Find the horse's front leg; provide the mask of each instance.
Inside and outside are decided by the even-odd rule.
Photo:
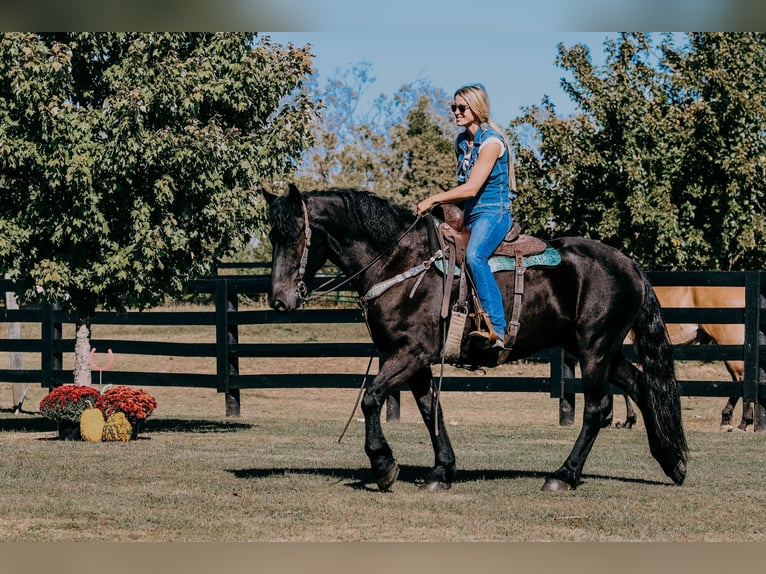
[[[435,401],[432,383],[432,375],[430,367],[426,367],[415,374],[408,382],[430,436],[435,455],[434,468],[426,475],[420,488],[423,490],[434,491],[449,489],[454,478],[456,465],[454,452],[451,446],[444,423],[440,404]]]
[[[624,397],[625,401],[626,411],[626,420],[622,424],[620,428],[631,429],[635,426],[637,419],[636,413],[633,407],[633,403],[629,397],[626,394]]]
[[[391,391],[409,379],[419,369],[412,367],[412,357],[403,357],[389,356],[383,364],[379,372],[371,384],[367,389],[361,402],[361,406],[365,419],[365,451],[369,458],[374,476],[380,490],[385,491],[389,490],[398,477],[399,469],[390,447],[384,436],[380,418],[382,407]]]

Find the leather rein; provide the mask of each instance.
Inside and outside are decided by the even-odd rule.
[[[308,295],[308,289],[304,279],[309,255],[309,248],[311,244],[311,232],[308,211],[305,201],[301,201],[302,206],[304,225],[304,242],[296,285],[301,304],[327,295],[339,289],[369,269],[397,246],[404,237],[412,231],[423,216],[418,215],[412,225],[405,230],[390,247],[365,265],[356,273],[342,281],[330,289],[323,291],[316,292],[312,295]],[[376,284],[364,295],[356,299],[362,309],[365,316],[365,324],[372,339],[372,337],[366,317],[366,305],[369,300],[379,296],[391,287],[417,275],[421,275],[411,291],[412,295],[427,271],[435,261],[446,256],[440,248],[432,257],[407,271],[399,274],[394,277]],[[337,441],[341,442],[350,425],[365,389],[375,354],[374,347],[371,356],[351,413]],[[435,390],[435,399],[437,403],[443,375],[443,361],[442,364],[442,374]],[[332,277],[318,287],[320,291],[336,279]],[[438,425],[435,424],[436,431],[438,436]]]
[[[391,246],[362,267],[359,271],[329,289],[321,291],[337,278],[333,277],[322,283],[310,296],[304,278],[307,265],[312,235],[307,207],[305,201],[301,201],[304,223],[304,242],[296,285],[298,293],[298,298],[301,304],[326,296],[338,290],[368,270],[396,247],[404,237],[412,231],[423,216],[417,216],[416,220],[401,234]],[[363,307],[369,300],[378,296],[393,285],[427,270],[434,261],[445,256],[440,249],[430,260],[424,262],[412,269],[398,275],[391,279],[378,283],[367,293],[356,300]]]

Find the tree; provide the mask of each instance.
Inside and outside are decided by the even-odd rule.
[[[699,264],[724,269],[763,269],[765,265],[764,246],[766,239],[766,98],[762,87],[766,84],[766,35],[762,33],[697,33],[689,35],[690,45],[688,52],[668,51],[669,64],[675,72],[675,83],[685,110],[684,121],[691,145],[686,146],[680,162],[680,178],[683,183],[675,199],[679,204],[688,206],[688,227],[697,231],[702,238],[696,258]]]
[[[368,109],[360,108],[360,99],[371,90],[376,80],[370,63],[360,62],[348,70],[338,70],[322,90],[316,89],[315,96],[322,108],[320,121],[314,126],[315,144],[306,153],[295,179],[300,188],[344,187],[370,190],[382,196],[411,205],[429,189],[431,193],[440,186],[454,179],[453,135],[444,92],[433,87],[426,80],[417,80],[404,85],[392,96],[380,94]]]
[[[689,46],[682,46],[669,34],[656,46],[646,34],[624,34],[606,42],[607,61],[601,69],[593,66],[587,46],[577,45],[569,49],[559,46],[558,64],[574,76],[562,84],[580,111],[570,118],[559,118],[549,100],[529,108],[514,123],[521,191],[516,207],[532,232],[569,233],[594,237],[619,248],[653,269],[702,269],[763,268],[762,246],[766,237],[763,190],[765,138],[763,85],[765,66],[763,34],[691,34]],[[533,145],[519,143],[520,130],[531,127],[537,133]]]
[[[130,308],[144,309],[181,294],[185,281],[208,274],[213,263],[247,243],[260,213],[254,190],[261,179],[271,179],[290,170],[310,141],[312,102],[300,89],[312,70],[309,48],[280,47],[252,34],[130,33],[83,33],[37,34],[5,33],[0,39],[0,263],[12,278],[25,282],[20,297],[24,302],[59,302],[78,318],[78,337],[87,339],[89,319],[97,307],[120,311]],[[86,348],[77,350],[76,382],[89,382]]]
[[[391,151],[388,162],[391,166],[390,171],[400,173],[392,182],[387,195],[392,196],[395,201],[412,207],[419,201],[439,190],[455,184],[455,149],[454,145],[455,133],[445,114],[440,114],[436,111],[433,100],[427,94],[422,94],[413,108],[408,112],[404,125],[394,125],[391,129]],[[446,103],[441,99],[442,109],[447,109]]]
[[[667,78],[661,70],[652,67],[653,47],[648,37],[641,34],[624,34],[617,40],[607,42],[607,61],[603,70],[593,67],[587,47],[578,45],[568,50],[560,46],[558,63],[573,74],[574,80],[564,83],[564,88],[582,112],[568,119],[558,118],[550,102],[544,102],[544,108],[530,108],[521,121],[535,126],[541,135],[539,149],[519,151],[520,177],[523,182],[518,211],[524,215],[531,214],[532,229],[539,232],[542,225],[553,227],[553,231],[595,237],[631,254],[639,260],[657,262],[658,258],[676,256],[671,244],[679,233],[677,213],[670,201],[669,189],[673,179],[673,153],[680,151],[674,139],[683,135],[668,127],[673,121],[673,109],[666,90]],[[535,184],[526,181],[526,174],[534,174]]]

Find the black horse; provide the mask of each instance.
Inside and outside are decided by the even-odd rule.
[[[512,350],[464,350],[465,363],[492,365],[518,359],[546,348],[560,346],[579,358],[582,373],[584,402],[583,424],[572,450],[561,467],[546,478],[543,491],[577,488],[587,456],[611,408],[610,381],[636,401],[644,418],[651,452],[667,476],[679,485],[685,480],[687,448],[681,419],[679,389],[674,373],[672,355],[658,303],[640,266],[616,250],[593,240],[569,237],[550,242],[561,255],[561,263],[553,268],[527,269],[520,330]],[[282,197],[264,193],[269,205],[273,253],[270,304],[276,311],[296,310],[305,300],[305,286],[327,259],[339,267],[361,296],[380,289],[380,283],[414,269],[433,258],[435,251],[429,218],[421,218],[370,193],[351,190],[317,191],[303,194],[293,185]],[[362,398],[362,408],[365,418],[365,447],[378,488],[388,491],[397,479],[399,468],[381,429],[380,411],[390,392],[406,384],[412,392],[430,434],[436,461],[421,487],[432,491],[450,487],[457,467],[434,387],[431,366],[440,362],[445,322],[441,317],[444,277],[433,266],[414,277],[395,282],[377,297],[365,297],[365,315],[374,344],[387,358]],[[642,371],[623,358],[621,345],[631,327],[635,333]],[[496,275],[508,310],[513,297],[515,273],[502,271]]]

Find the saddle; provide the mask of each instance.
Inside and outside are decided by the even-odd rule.
[[[442,221],[437,227],[437,233],[442,250],[449,255],[449,269],[446,275],[442,308],[442,319],[448,316],[451,299],[453,271],[456,265],[466,269],[465,262],[467,246],[471,232],[464,226],[463,209],[453,204],[441,204],[434,208],[434,216]],[[493,254],[515,258],[515,271],[514,294],[508,332],[504,344],[506,349],[512,347],[518,334],[520,326],[519,320],[524,286],[524,276],[526,269],[524,257],[540,254],[549,246],[545,241],[522,233],[519,225],[515,220],[510,230]],[[458,298],[453,310],[453,315],[456,311],[467,313],[467,273],[461,273]],[[486,316],[477,297],[473,297],[477,316]],[[453,335],[453,339],[457,337],[462,338],[462,333]]]

